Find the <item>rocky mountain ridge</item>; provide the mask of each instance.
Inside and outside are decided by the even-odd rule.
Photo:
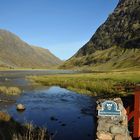
[[[89,66],[98,67],[102,68],[102,67],[110,69],[111,68],[128,67],[139,66],[140,59],[139,55],[140,55],[140,6],[140,0],[120,0],[117,6],[112,14],[110,14],[106,21],[99,27],[95,33],[87,43],[71,58],[62,65],[62,68],[69,68],[78,67]]]

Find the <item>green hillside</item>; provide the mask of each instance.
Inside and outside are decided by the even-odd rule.
[[[88,67],[89,69],[89,66],[96,70],[96,69],[101,70],[111,69],[122,68],[139,67],[140,65],[140,13],[140,0],[120,0],[117,6],[112,14],[111,13],[105,23],[100,26],[90,40],[71,58],[64,63],[61,67],[62,68],[71,68]]]
[[[0,67],[21,68],[50,68],[50,67],[59,65],[62,61],[51,53],[49,50],[38,47],[35,47],[30,45],[23,41],[18,37],[12,33],[8,31],[4,30],[0,30]]]

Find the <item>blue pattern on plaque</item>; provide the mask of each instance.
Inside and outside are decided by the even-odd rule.
[[[113,101],[106,101],[102,103],[102,109],[100,110],[98,110],[98,116],[120,116],[121,114],[121,112],[122,111],[118,110],[117,104]]]

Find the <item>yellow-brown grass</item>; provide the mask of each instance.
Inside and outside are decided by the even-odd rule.
[[[0,112],[0,138],[7,140],[51,140],[49,135],[46,129],[44,128],[36,127],[31,124],[33,123],[29,123],[25,125],[21,125],[21,124],[15,121],[11,118],[9,114],[2,112]]]
[[[18,87],[12,87],[0,86],[0,93],[2,93],[8,95],[18,95],[22,92],[21,91]]]
[[[7,114],[3,112],[0,112],[0,120],[3,121],[7,121],[5,122],[10,121],[11,118],[10,115]]]

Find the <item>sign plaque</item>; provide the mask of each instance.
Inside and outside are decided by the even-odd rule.
[[[102,109],[100,110],[98,110],[98,116],[120,116],[121,115],[121,111],[119,109],[118,111],[118,107],[117,104],[113,101],[106,101],[102,103]]]

